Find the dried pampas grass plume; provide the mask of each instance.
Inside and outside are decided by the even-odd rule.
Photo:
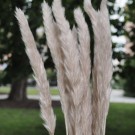
[[[54,135],[56,123],[55,120],[56,122],[55,116],[52,109],[51,103],[51,99],[49,87],[49,84],[47,80],[46,73],[45,71],[43,62],[41,57],[36,47],[36,42],[35,44],[34,38],[29,27],[26,17],[25,17],[23,12],[19,9],[16,9],[16,17],[19,23],[22,36],[24,42],[26,47],[26,52],[30,60],[30,62],[32,66],[35,76],[35,78],[37,82],[40,92],[40,101],[41,113],[42,117],[45,122],[44,126],[45,126],[48,131],[49,131],[50,135]]]
[[[83,14],[81,9],[79,8],[78,8],[74,10],[74,14],[76,22],[78,26],[78,30],[79,48],[79,53],[81,69],[83,81],[82,86],[83,91],[84,95],[82,107],[82,120],[83,134],[85,134],[85,135],[89,133],[89,135],[91,135],[91,127],[90,129],[92,123],[91,106],[91,99],[90,82],[91,65],[90,54],[90,37],[88,27]]]
[[[94,64],[92,76],[93,76],[93,80],[92,84],[93,88],[92,97],[92,119],[93,117],[92,124],[92,135],[105,135],[106,118],[108,113],[109,103],[111,88],[110,83],[112,75],[112,52],[111,35],[110,28],[109,17],[107,7],[107,0],[102,0],[101,4],[100,9],[101,10],[97,11],[92,7],[91,2],[90,0],[85,0],[84,3],[84,8],[86,12],[89,16],[91,20],[93,28],[94,34],[95,47],[94,50]]]
[[[76,134],[81,135],[82,131],[80,128],[82,123],[81,122],[81,115],[78,113],[82,111],[81,110],[82,105],[81,104],[83,93],[81,83],[82,85],[82,77],[80,77],[81,75],[79,61],[79,51],[77,48],[78,44],[77,41],[73,35],[72,31],[70,30],[70,26],[68,21],[65,18],[65,11],[61,4],[61,1],[59,0],[54,0],[52,8],[55,19],[61,33],[60,38],[62,51],[64,55],[64,59],[63,64],[64,64],[65,72],[67,79],[67,80],[69,83],[66,87],[67,91],[68,90],[71,97],[70,101],[67,101],[70,103],[69,118],[69,122],[71,127],[69,131],[71,135],[75,135]],[[70,131],[71,130],[73,131]]]
[[[53,0],[52,10],[46,2],[43,3],[42,7],[44,27],[48,46],[50,50],[57,72],[58,87],[60,92],[61,102],[65,120],[66,130],[66,135],[105,135],[106,118],[107,116],[109,105],[109,101],[111,89],[110,84],[112,73],[112,50],[110,28],[107,6],[106,7],[107,0],[102,0],[100,10],[96,11],[93,7],[90,0],[84,0],[84,8],[86,12],[89,16],[91,20],[94,34],[94,67],[91,67],[90,48],[90,35],[89,30],[82,11],[80,8],[74,9],[74,15],[77,26],[74,26],[71,31],[69,23],[65,17],[65,9],[62,7],[61,0]],[[42,117],[45,122],[45,126],[51,135],[54,135],[55,127],[55,116],[52,109],[51,102],[51,98],[49,89],[49,85],[47,80],[43,62],[37,50],[35,42],[27,21],[23,13],[20,9],[16,9],[16,16],[19,22],[22,35],[26,47],[26,51],[28,56],[35,75],[36,80],[40,90],[40,98]],[[90,77],[92,71],[92,80]]]
[[[78,36],[79,42],[80,46],[79,44],[80,57],[81,69],[83,73],[84,71],[84,75],[88,81],[88,83],[90,79],[91,67],[90,52],[90,36],[88,27],[83,14],[80,8],[78,8],[74,10],[74,14],[76,22],[78,26]],[[86,63],[87,61],[87,65]]]
[[[49,6],[45,1],[42,5],[43,18],[44,22],[44,26],[47,39],[47,42],[51,52],[53,60],[55,64],[55,66],[57,70],[57,77],[58,87],[60,91],[60,95],[61,99],[62,109],[64,113],[66,129],[66,133],[68,134],[68,130],[72,130],[68,128],[69,123],[67,119],[68,115],[68,113],[67,115],[69,109],[68,108],[68,101],[70,97],[67,90],[65,86],[67,85],[65,73],[63,61],[64,61],[63,57],[64,57],[61,47],[61,42],[59,38],[59,37],[61,33],[57,25],[52,16],[51,8]]]

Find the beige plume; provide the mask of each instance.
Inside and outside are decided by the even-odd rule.
[[[57,72],[58,87],[60,92],[61,102],[65,120],[66,130],[66,135],[105,135],[106,118],[108,113],[109,103],[111,88],[110,83],[112,75],[112,48],[110,26],[107,7],[107,0],[102,0],[100,10],[96,11],[93,7],[90,0],[84,0],[84,8],[91,20],[94,34],[94,67],[92,67],[92,83],[90,77],[91,73],[90,42],[90,35],[87,23],[86,22],[82,10],[78,8],[74,10],[74,15],[77,26],[75,26],[71,29],[69,23],[66,19],[65,14],[65,9],[62,7],[61,0],[53,0],[52,10],[46,2],[43,3],[42,7],[44,27],[48,46],[50,50]],[[40,102],[42,117],[45,122],[45,126],[51,135],[54,135],[55,129],[56,120],[51,104],[51,96],[44,66],[42,59],[37,50],[35,41],[30,29],[26,18],[23,13],[20,9],[16,9],[16,16],[19,22],[23,40],[25,44],[26,48],[26,52],[30,60],[30,63],[33,69],[38,86],[40,90]]]
[[[111,90],[110,83],[112,75],[112,51],[111,36],[109,20],[108,12],[107,7],[107,0],[102,0],[100,9],[101,10],[97,11],[92,7],[91,2],[90,0],[85,0],[84,3],[84,7],[86,12],[89,16],[92,22],[93,29],[94,33],[94,39],[95,43],[94,54],[94,58],[93,77],[93,82],[92,87],[93,85],[92,100],[92,115],[93,119],[92,124],[92,135],[105,135],[106,118],[107,116],[109,105],[110,94]]]
[[[29,27],[27,20],[24,14],[20,9],[16,9],[16,17],[19,23],[20,28],[23,40],[25,44],[26,48],[26,52],[30,60],[31,65],[34,72],[35,76],[40,92],[40,99],[41,115],[43,119],[45,122],[44,126],[45,126],[48,131],[49,131],[50,135],[54,135],[56,123],[55,116],[52,108],[51,101],[51,97],[49,88],[49,84],[47,80],[46,73],[45,71],[43,62],[41,57],[36,47],[36,42],[35,44],[34,38]]]
[[[88,127],[91,127],[92,122],[91,105],[91,99],[90,82],[91,67],[90,52],[90,39],[89,30],[83,14],[81,9],[79,8],[78,8],[74,10],[74,14],[76,22],[78,26],[78,33],[79,45],[80,57],[81,71],[83,75],[83,85],[82,83],[84,96],[83,99],[82,109],[83,113],[82,116],[83,126],[82,124],[83,130],[83,134],[86,135],[88,134],[91,135],[91,128]]]
[[[66,129],[66,133],[68,134],[68,130],[72,131],[71,130],[69,126],[68,118],[69,106],[70,106],[69,103],[70,97],[69,93],[66,88],[67,83],[66,78],[64,66],[63,61],[64,63],[64,55],[61,48],[61,42],[59,38],[60,34],[61,34],[59,29],[52,16],[51,8],[49,6],[45,1],[42,6],[43,16],[44,22],[44,26],[47,39],[47,42],[50,49],[53,60],[55,64],[55,66],[57,70],[58,87],[60,91],[60,95],[61,99],[62,109],[64,113]]]

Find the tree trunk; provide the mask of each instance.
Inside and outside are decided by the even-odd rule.
[[[26,91],[27,85],[27,78],[23,78],[23,79],[16,80],[12,82],[11,86],[11,90],[8,98],[10,100],[18,101],[22,101],[27,99]]]

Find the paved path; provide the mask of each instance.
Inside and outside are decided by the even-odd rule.
[[[135,103],[135,98],[122,96],[124,95],[124,91],[122,90],[112,90],[110,101],[111,102],[125,103]]]
[[[135,103],[135,98],[127,97],[125,97],[123,96],[124,92],[123,90],[112,90],[110,101],[110,102],[121,103]],[[27,97],[30,99],[39,99],[39,96],[37,95],[32,95],[31,97],[31,95]],[[58,96],[52,96],[52,100],[57,101],[61,100],[60,99],[60,97]],[[7,97],[7,95],[0,95],[0,99],[6,99]]]

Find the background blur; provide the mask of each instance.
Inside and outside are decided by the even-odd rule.
[[[47,133],[43,127],[42,122],[39,116],[39,111],[38,98],[39,100],[38,91],[33,76],[32,70],[30,66],[28,58],[25,52],[25,48],[22,40],[17,21],[14,15],[16,7],[21,8],[25,13],[27,17],[32,31],[34,36],[37,43],[37,47],[44,61],[44,64],[47,71],[48,78],[51,88],[50,90],[52,95],[53,102],[53,106],[57,108],[55,110],[58,117],[58,125],[56,134],[62,135],[65,130],[64,125],[63,116],[60,109],[58,91],[57,87],[56,72],[49,50],[46,44],[46,40],[43,27],[43,22],[41,8],[41,4],[44,0],[5,0],[0,2],[0,135],[16,135],[18,134],[23,135],[27,134],[32,135],[43,134]],[[112,82],[112,87],[113,89],[111,97],[111,105],[107,122],[107,135],[135,135],[135,122],[131,119],[135,118],[135,76],[135,0],[108,0],[108,7],[110,15],[110,19],[112,36],[112,40],[113,46],[112,45],[113,55],[113,64],[114,70]],[[83,0],[62,0],[63,5],[66,9],[66,17],[69,21],[72,28],[75,23],[73,15],[73,11],[77,6],[83,7]],[[87,15],[84,12],[87,23],[88,23],[91,35],[93,37],[93,32],[91,27],[91,23]],[[96,10],[98,10],[100,4],[99,0],[92,0],[93,5]],[[94,42],[93,38],[91,40],[91,57],[93,61],[93,54]],[[51,6],[52,0],[46,0]]]

